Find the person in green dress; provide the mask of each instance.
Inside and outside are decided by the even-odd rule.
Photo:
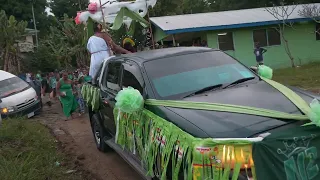
[[[66,117],[70,119],[70,115],[73,119],[72,114],[77,110],[78,106],[78,102],[76,100],[76,98],[73,93],[74,88],[73,87],[73,81],[69,79],[68,78],[68,74],[65,72],[64,72],[62,77],[58,82],[56,87],[57,89],[57,93],[59,94],[61,103],[63,108],[63,112]]]
[[[90,82],[91,82],[92,79],[91,76],[90,76],[88,71],[86,69],[84,72],[84,82],[87,82],[85,83]]]
[[[70,80],[74,80],[74,77],[72,73],[70,72],[69,71],[68,78]]]

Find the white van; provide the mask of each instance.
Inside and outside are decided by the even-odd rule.
[[[26,116],[29,118],[34,116],[36,112],[38,112],[41,108],[40,97],[37,96],[36,92],[29,84],[18,77],[10,73],[0,70],[0,110],[2,118],[18,116]]]

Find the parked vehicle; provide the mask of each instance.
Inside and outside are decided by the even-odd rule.
[[[88,111],[97,148],[101,151],[106,151],[111,148],[115,150],[143,176],[147,179],[145,167],[141,167],[141,158],[124,150],[115,143],[116,127],[113,112],[117,93],[125,87],[132,87],[140,91],[145,99],[170,100],[231,104],[275,110],[293,114],[302,114],[299,109],[281,93],[264,81],[251,69],[245,66],[235,59],[221,51],[207,48],[194,47],[186,48],[177,48],[161,49],[114,57],[109,60],[102,65],[98,74],[92,81],[92,85],[100,88],[102,104],[98,112]],[[290,120],[285,120],[242,114],[167,107],[161,106],[144,106],[148,110],[174,124],[194,137],[203,138],[244,138],[257,137],[262,134],[275,132],[301,125],[302,121]],[[296,88],[290,88],[309,103],[317,96]],[[245,174],[238,179],[247,179]]]
[[[36,112],[40,111],[41,105],[40,99],[33,88],[27,83],[18,77],[10,73],[0,70],[0,95],[1,101],[0,105],[1,109],[1,114],[2,118],[20,116],[26,116],[29,118],[34,116]]]

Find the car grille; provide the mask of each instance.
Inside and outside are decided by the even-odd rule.
[[[18,111],[19,110],[26,108],[24,107],[27,107],[35,102],[35,101],[34,97],[33,99],[31,99],[23,103],[19,104],[16,106]]]

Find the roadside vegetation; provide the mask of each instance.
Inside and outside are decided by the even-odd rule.
[[[10,120],[5,120],[0,128],[0,174],[1,180],[60,180],[83,179],[79,173],[70,173],[71,167],[68,165],[66,157],[58,150],[58,144],[47,128],[38,122],[24,119],[8,119]],[[61,162],[65,162],[63,166]]]
[[[273,79],[277,81],[286,85],[289,85],[299,87],[316,93],[320,93],[320,63],[309,63],[311,64],[304,65],[300,67],[294,68],[288,68],[276,70],[274,72],[274,77]]]

